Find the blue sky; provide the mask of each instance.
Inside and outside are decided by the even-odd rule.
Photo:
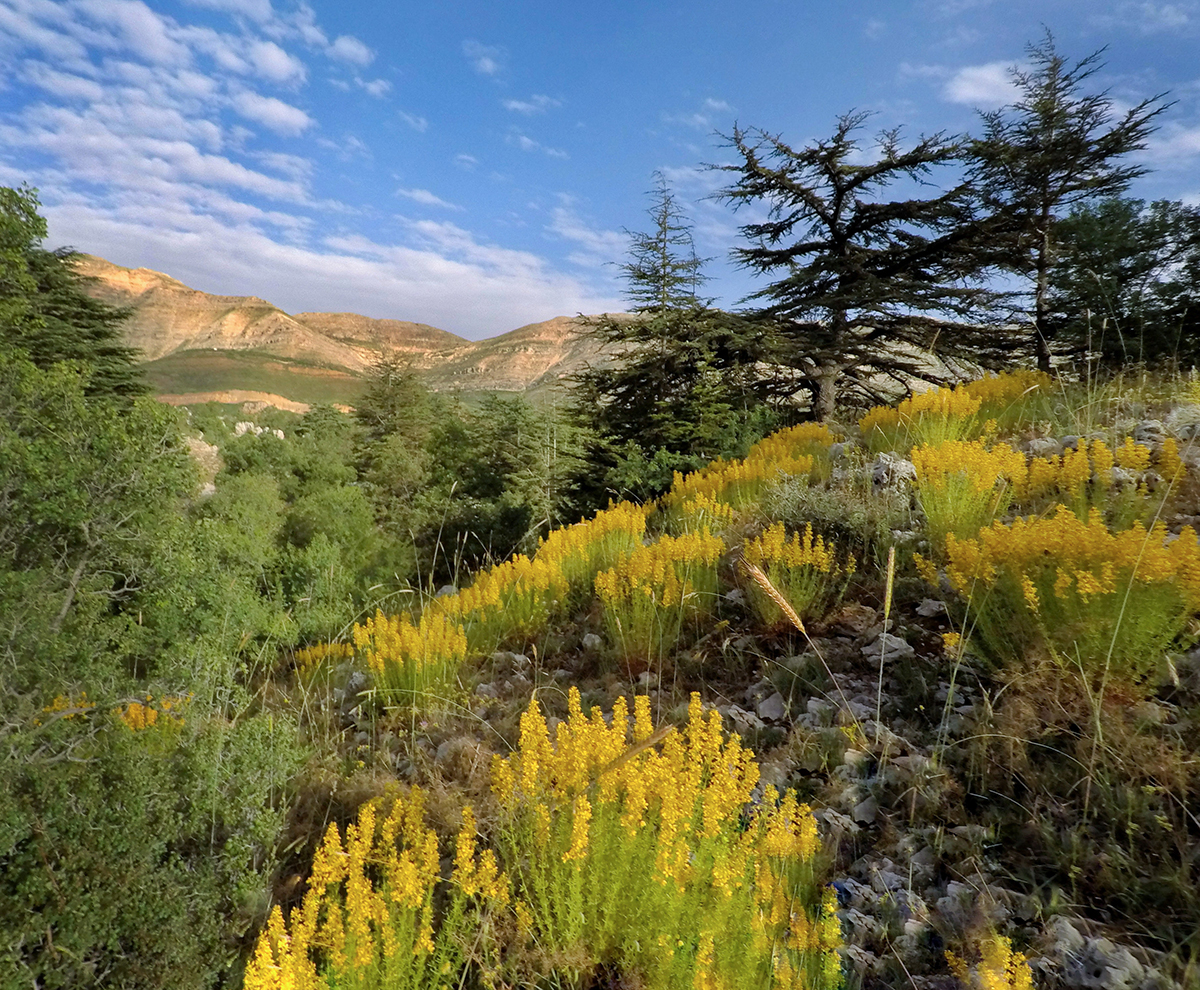
[[[719,136],[737,123],[776,132],[795,146],[830,133],[837,115],[856,107],[876,112],[870,130],[903,125],[905,134],[970,131],[978,109],[1002,104],[1009,95],[1007,71],[1047,26],[1072,59],[1108,45],[1106,69],[1096,79],[1120,107],[1165,90],[1177,101],[1144,157],[1156,170],[1133,190],[1139,195],[1200,201],[1200,2],[1130,2],[1126,0],[896,0],[850,4],[796,0],[523,2],[301,2],[290,0],[0,0],[0,184],[39,186],[53,245],[68,244],[126,266],[158,268],[205,292],[260,295],[290,312],[326,310],[421,321],[477,339],[557,315],[620,309],[622,289],[614,267],[627,247],[623,229],[644,229],[652,172],[663,171],[694,220],[698,251],[711,257],[709,294],[732,307],[754,284],[727,262],[742,219],[709,197],[722,178],[700,166],[730,160]]]

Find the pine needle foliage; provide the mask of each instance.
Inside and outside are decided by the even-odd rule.
[[[764,130],[735,128],[728,141],[741,161],[716,167],[733,175],[733,183],[718,195],[736,208],[750,206],[767,213],[767,219],[746,224],[740,230],[750,246],[734,250],[743,268],[771,280],[748,299],[759,304],[755,318],[773,327],[780,338],[778,359],[794,371],[793,388],[810,392],[814,417],[828,421],[841,398],[873,399],[877,394],[875,375],[899,381],[931,375],[916,355],[937,345],[940,354],[962,353],[973,344],[978,359],[981,336],[969,320],[990,297],[967,279],[977,270],[966,245],[976,233],[972,189],[965,181],[934,197],[884,200],[880,194],[891,185],[921,183],[937,169],[961,160],[963,147],[938,133],[903,147],[899,130],[883,131],[876,139],[876,155],[864,163],[857,133],[871,116],[863,111],[839,116],[832,136],[797,149]]]

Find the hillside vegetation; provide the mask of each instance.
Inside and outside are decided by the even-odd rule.
[[[587,346],[610,356],[570,377],[570,401],[437,395],[402,352],[365,362],[353,412],[318,402],[301,414],[259,405],[156,402],[121,331],[128,314],[89,295],[79,255],[41,248],[46,231],[34,190],[0,188],[0,985],[33,988],[327,988],[645,990],[1140,988],[1200,985],[1200,947],[1200,382],[1183,368],[1200,352],[1200,208],[1122,199],[1161,102],[1121,110],[1079,91],[1097,56],[1069,66],[1046,37],[1014,79],[1019,101],[986,117],[981,139],[879,137],[874,158],[858,142],[861,115],[841,117],[830,137],[796,150],[767,132],[737,129],[726,200],[754,206],[738,257],[768,282],[740,314],[713,307],[683,213],[663,180],[624,268],[633,314],[589,321]],[[886,200],[889,182],[905,184],[957,161],[964,181],[927,199]],[[286,360],[291,317],[261,305]]]

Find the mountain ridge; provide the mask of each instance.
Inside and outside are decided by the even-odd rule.
[[[225,296],[194,289],[168,274],[144,268],[126,268],[94,255],[80,254],[75,268],[86,277],[85,291],[102,301],[133,311],[123,330],[124,342],[139,351],[151,380],[163,395],[196,395],[250,388],[296,400],[309,393],[314,380],[350,395],[358,387],[354,384],[373,362],[388,353],[408,360],[431,388],[440,391],[525,391],[546,386],[604,359],[599,343],[584,333],[593,316],[558,316],[475,342],[422,322],[367,317],[360,314],[309,312],[290,314],[259,296]],[[255,367],[271,368],[261,383],[253,381]],[[295,378],[292,396],[286,390],[290,378]],[[229,370],[236,363],[236,382]]]

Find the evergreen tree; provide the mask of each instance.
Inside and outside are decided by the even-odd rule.
[[[991,215],[988,259],[1025,284],[1009,296],[1030,326],[1031,343],[1040,371],[1051,371],[1052,307],[1052,274],[1061,244],[1057,227],[1066,212],[1087,201],[1119,195],[1148,168],[1126,160],[1131,153],[1142,150],[1158,116],[1168,108],[1159,94],[1117,115],[1108,93],[1086,93],[1083,86],[1102,68],[1102,48],[1072,65],[1058,52],[1049,31],[1041,42],[1028,47],[1031,70],[1013,69],[1009,72],[1020,96],[1013,104],[982,114],[983,136],[970,143],[971,174]]]
[[[88,395],[135,396],[149,391],[135,362],[135,351],[120,343],[120,329],[132,311],[112,307],[85,294],[87,279],[74,268],[79,254],[69,249],[49,251],[38,246],[46,234],[46,224],[37,212],[38,204],[35,190],[0,187],[0,333],[6,346],[19,348],[41,369],[64,360],[82,361],[88,366]]]
[[[1087,355],[1112,368],[1130,363],[1193,362],[1200,358],[1200,209],[1177,202],[1113,198],[1098,203],[1079,205],[1058,226],[1059,249],[1051,273],[1048,318],[1054,336],[1072,355]]]
[[[749,299],[765,301],[755,318],[773,324],[787,345],[780,358],[796,370],[795,387],[810,391],[814,416],[824,421],[833,414],[840,394],[848,388],[875,399],[873,380],[883,376],[906,384],[911,378],[931,375],[921,353],[937,345],[948,355],[971,349],[978,358],[981,339],[975,325],[965,321],[987,297],[969,281],[976,267],[965,247],[976,233],[970,186],[964,182],[931,198],[883,199],[879,193],[893,183],[924,184],[935,167],[958,161],[962,148],[937,133],[902,149],[897,129],[880,133],[874,160],[863,161],[855,134],[870,115],[854,111],[839,118],[833,136],[797,150],[766,131],[735,128],[731,141],[742,162],[718,167],[736,175],[735,183],[718,194],[736,208],[751,204],[768,215],[740,229],[751,245],[734,251],[744,268],[773,280]]]
[[[621,267],[633,313],[598,318],[591,331],[604,348],[606,362],[589,368],[574,378],[574,399],[578,418],[595,431],[588,455],[592,502],[602,502],[612,493],[639,498],[653,497],[669,486],[674,470],[689,470],[714,458],[739,453],[770,418],[768,386],[759,377],[756,366],[769,355],[769,331],[764,326],[712,308],[697,292],[704,282],[703,259],[696,257],[689,222],[661,175],[656,175],[649,232],[630,232],[630,258]]]

